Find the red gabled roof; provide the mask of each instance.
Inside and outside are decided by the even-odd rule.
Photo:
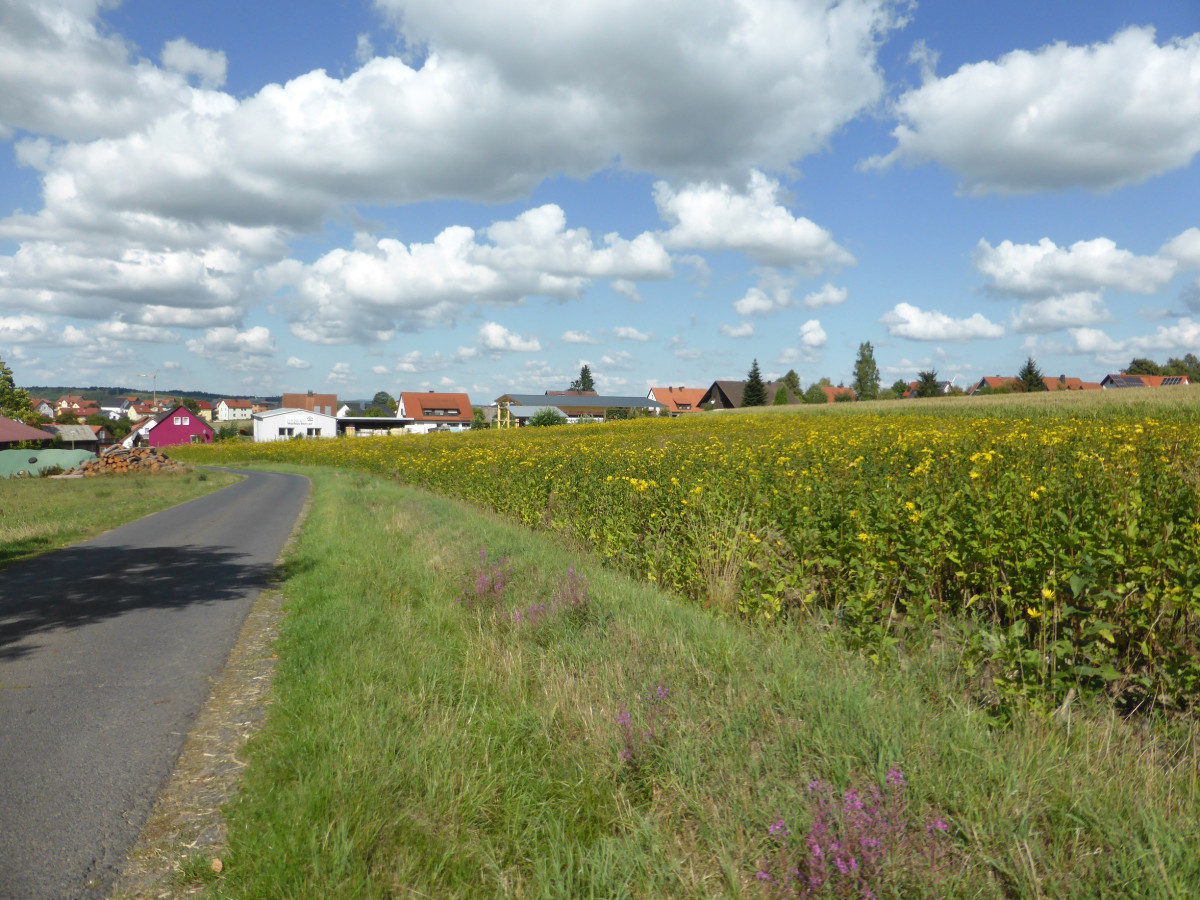
[[[700,403],[707,392],[706,388],[669,387],[654,387],[650,389],[653,399],[667,407],[668,413],[686,413],[703,411]],[[679,409],[679,403],[690,406],[690,409]]]
[[[6,443],[20,441],[49,441],[53,436],[39,429],[31,427],[15,420],[0,416],[0,443]]]
[[[856,399],[856,395],[852,388],[844,387],[821,386],[822,391],[826,394],[827,402],[833,403],[838,396],[847,396]]]
[[[400,403],[404,416],[418,422],[470,422],[473,418],[473,409],[467,393],[414,392],[401,392]],[[434,410],[456,409],[458,414],[450,415],[425,415],[425,409]]]
[[[224,399],[221,401],[225,404],[227,408],[242,408],[253,409],[253,405],[250,401],[240,400]]]
[[[200,400],[202,401],[197,401],[197,407],[202,410],[212,410],[212,404],[207,401]]]

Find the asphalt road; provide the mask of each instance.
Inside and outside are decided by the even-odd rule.
[[[0,899],[8,900],[67,900],[104,897],[178,757],[186,734],[208,695],[212,679],[220,672],[257,593],[272,575],[278,556],[308,494],[308,481],[299,476],[247,471],[245,481],[130,524],[81,544],[0,571]]]

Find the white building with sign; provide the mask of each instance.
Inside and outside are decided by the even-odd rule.
[[[333,438],[337,436],[337,420],[335,416],[294,408],[281,408],[253,414],[252,419],[254,441],[261,442],[288,440],[296,437],[305,438]]]

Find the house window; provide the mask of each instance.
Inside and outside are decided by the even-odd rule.
[[[173,419],[173,425],[179,425],[183,424],[181,416],[174,416]]]
[[[306,432],[306,436],[311,437],[320,436],[321,432],[319,428],[308,428]]]
[[[290,437],[294,435],[294,428],[290,427],[280,427],[278,433],[278,437]]]
[[[691,410],[692,408],[691,404],[682,403],[677,404],[677,408],[682,411],[683,410]]]
[[[452,417],[460,415],[458,409],[427,409],[423,409],[423,414],[428,417]]]

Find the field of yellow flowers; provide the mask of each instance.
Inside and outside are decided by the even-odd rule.
[[[195,461],[261,460],[360,468],[475,502],[532,526],[569,535],[615,564],[695,602],[758,620],[822,618],[837,622],[868,651],[884,658],[913,623],[952,626],[969,647],[968,659],[990,691],[1057,702],[1067,691],[1107,692],[1124,704],[1190,705],[1200,684],[1200,414],[1186,409],[1138,410],[976,409],[949,415],[927,407],[902,414],[784,415],[708,414],[686,419],[408,437],[223,445],[186,451]]]

